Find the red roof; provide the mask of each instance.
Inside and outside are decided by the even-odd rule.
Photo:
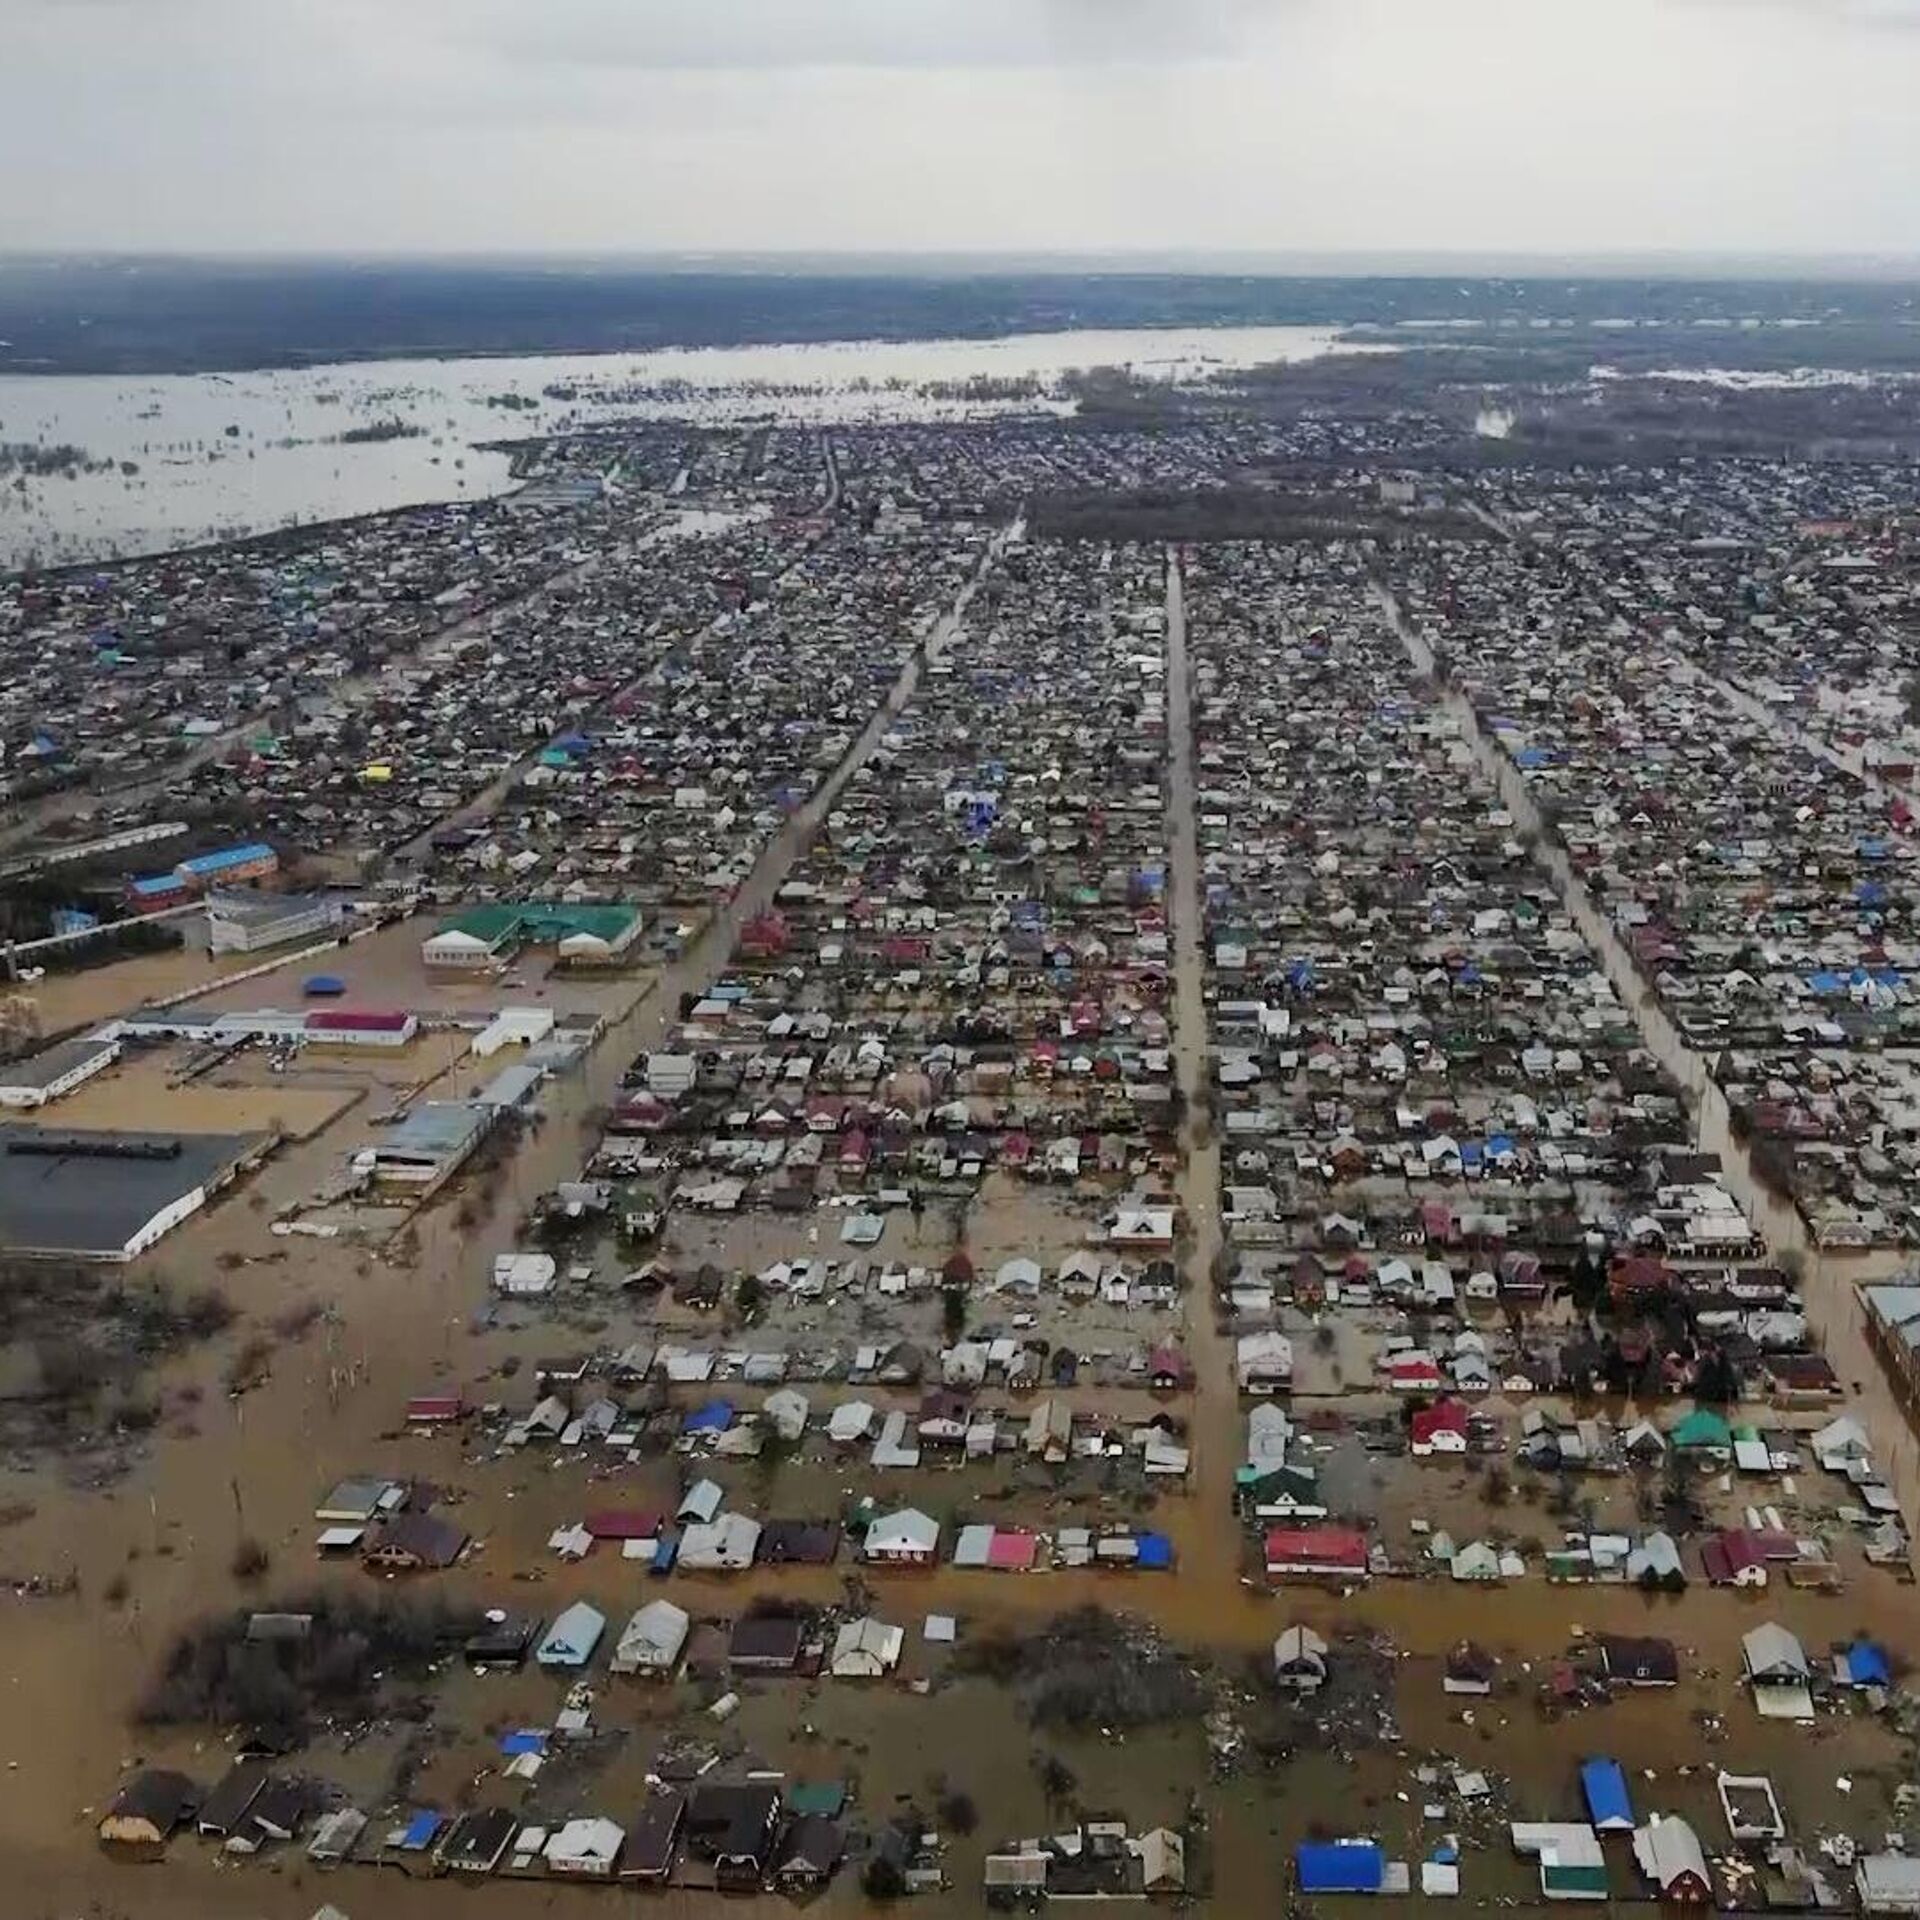
[[[988,1564],[991,1568],[1022,1571],[1032,1569],[1037,1552],[1037,1536],[1023,1530],[1005,1530],[996,1528],[989,1544]]]
[[[1328,1527],[1324,1528],[1277,1528],[1269,1530],[1265,1537],[1265,1555],[1268,1565],[1290,1565],[1302,1567],[1331,1567],[1364,1571],[1367,1564],[1367,1543],[1364,1535],[1356,1530]]]
[[[308,1031],[344,1031],[389,1032],[403,1031],[414,1017],[410,1013],[398,1010],[316,1010],[305,1015],[304,1026]]]
[[[1415,1412],[1411,1422],[1411,1438],[1417,1444],[1428,1442],[1437,1434],[1446,1433],[1464,1437],[1468,1429],[1467,1410],[1462,1403],[1449,1400]]]
[[[1154,1348],[1149,1357],[1148,1369],[1150,1377],[1164,1375],[1183,1381],[1192,1379],[1192,1368],[1187,1356],[1179,1347],[1170,1343],[1164,1343]]]
[[[411,1398],[406,1405],[406,1420],[413,1424],[432,1424],[456,1421],[464,1415],[466,1408],[462,1396],[455,1395],[424,1395]]]
[[[661,1517],[658,1513],[640,1510],[611,1509],[589,1514],[583,1523],[587,1532],[597,1540],[649,1539],[658,1535],[661,1525]]]
[[[1658,1290],[1668,1285],[1669,1275],[1664,1262],[1651,1256],[1634,1256],[1615,1262],[1610,1278],[1611,1288],[1617,1293]]]

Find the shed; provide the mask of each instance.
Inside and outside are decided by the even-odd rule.
[[[1376,1841],[1361,1839],[1345,1839],[1326,1842],[1300,1842],[1295,1851],[1296,1885],[1302,1894],[1380,1893],[1386,1878],[1386,1864],[1383,1850]]]
[[[1617,1761],[1602,1757],[1582,1762],[1580,1773],[1583,1796],[1593,1828],[1601,1832],[1634,1830],[1635,1823],[1625,1772]]]

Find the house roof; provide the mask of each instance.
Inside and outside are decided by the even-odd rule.
[[[1767,1622],[1753,1628],[1743,1636],[1743,1659],[1749,1675],[1770,1675],[1778,1673],[1790,1673],[1798,1677],[1806,1677],[1810,1672],[1810,1666],[1801,1643],[1789,1630],[1775,1622]]]
[[[1609,1758],[1595,1758],[1581,1763],[1580,1775],[1583,1794],[1590,1818],[1595,1827],[1602,1830],[1627,1830],[1633,1828],[1634,1820],[1625,1772],[1619,1763]]]
[[[1704,1852],[1697,1836],[1688,1822],[1676,1815],[1654,1816],[1633,1834],[1634,1855],[1644,1874],[1664,1891],[1682,1877],[1691,1875],[1711,1889]]]
[[[1302,1893],[1378,1892],[1385,1876],[1385,1857],[1379,1843],[1367,1840],[1339,1840],[1327,1842],[1300,1842],[1295,1851],[1296,1880]]]

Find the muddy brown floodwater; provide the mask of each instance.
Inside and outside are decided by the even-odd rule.
[[[24,1516],[0,1532],[0,1575],[77,1574],[78,1598],[0,1601],[7,1610],[4,1673],[10,1732],[0,1734],[0,1853],[14,1889],[0,1904],[8,1920],[83,1911],[133,1916],[308,1915],[330,1889],[355,1920],[369,1911],[403,1920],[444,1910],[446,1893],[385,1876],[321,1883],[294,1867],[234,1874],[197,1845],[178,1847],[162,1869],[128,1869],[103,1860],[90,1845],[94,1812],[134,1755],[185,1765],[204,1779],[220,1765],[218,1741],[145,1737],[127,1718],[171,1637],[191,1619],[235,1604],[230,1559],[241,1536],[260,1536],[277,1554],[272,1587],[365,1582],[358,1572],[311,1568],[306,1521],[316,1487],[381,1457],[402,1399],[433,1381],[484,1371],[483,1343],[470,1326],[492,1255],[511,1246],[514,1224],[537,1194],[578,1173],[592,1122],[635,1053],[659,1044],[684,992],[724,970],[740,925],[765,907],[849,780],[866,762],[960,622],[997,540],[951,610],[915,645],[892,689],[833,772],[771,842],[751,875],[686,954],[605,1037],[576,1076],[550,1085],[543,1124],[491,1178],[491,1205],[477,1226],[459,1225],[451,1195],[420,1217],[421,1259],[406,1269],[320,1240],[269,1241],[260,1215],[240,1192],[186,1226],[152,1258],[180,1279],[210,1279],[222,1255],[246,1261],[221,1281],[246,1316],[264,1321],[307,1298],[331,1302],[337,1323],[280,1352],[267,1386],[235,1402],[223,1393],[224,1348],[203,1350],[158,1378],[167,1417],[149,1456],[118,1485],[78,1498],[48,1469],[0,1472],[0,1502]],[[163,955],[48,984],[47,1023],[100,1019],[232,970],[197,955]],[[517,1887],[496,1896],[520,1912],[607,1912],[606,1891]],[[484,1564],[449,1587],[497,1597],[505,1571]],[[123,1607],[108,1606],[102,1591],[123,1575],[129,1591]]]
[[[1875,1813],[1896,1759],[1880,1723],[1830,1715],[1815,1733],[1763,1726],[1735,1695],[1739,1635],[1762,1618],[1780,1619],[1816,1648],[1862,1628],[1909,1656],[1920,1652],[1911,1590],[1871,1577],[1840,1601],[1787,1589],[1753,1596],[1696,1588],[1676,1599],[1528,1581],[1495,1592],[1438,1581],[1384,1582],[1352,1596],[1294,1590],[1277,1599],[1246,1582],[1230,1498],[1241,1435],[1230,1342],[1212,1315],[1210,1269],[1220,1245],[1217,1147],[1200,1123],[1207,1038],[1187,632],[1179,567],[1169,555],[1166,580],[1169,851],[1175,1057],[1188,1115],[1182,1183],[1187,1341],[1197,1372],[1191,1484],[1156,1516],[1177,1542],[1178,1570],[1169,1577],[898,1575],[876,1578],[879,1612],[916,1630],[927,1610],[1020,1627],[1086,1600],[1126,1607],[1243,1681],[1288,1621],[1391,1638],[1401,1742],[1368,1749],[1357,1722],[1271,1775],[1255,1772],[1209,1785],[1200,1729],[1037,1740],[1003,1690],[962,1680],[923,1700],[893,1689],[749,1687],[739,1727],[754,1749],[801,1763],[812,1777],[857,1770],[869,1820],[943,1770],[979,1802],[980,1835],[956,1849],[954,1891],[913,1905],[936,1919],[981,1911],[977,1860],[987,1845],[1046,1820],[1031,1763],[1038,1744],[1060,1753],[1080,1778],[1082,1799],[1146,1822],[1177,1819],[1196,1786],[1207,1808],[1217,1910],[1232,1916],[1275,1910],[1286,1886],[1285,1848],[1317,1817],[1340,1829],[1381,1831],[1395,1857],[1416,1860],[1461,1820],[1427,1821],[1412,1764],[1435,1747],[1517,1782],[1530,1812],[1549,1796],[1570,1812],[1573,1764],[1589,1750],[1617,1754],[1651,1799],[1719,1835],[1707,1770],[1713,1758],[1771,1771],[1800,1823]],[[250,1320],[264,1322],[306,1296],[332,1302],[338,1322],[282,1349],[265,1387],[231,1402],[220,1385],[229,1346],[200,1351],[161,1377],[165,1412],[151,1451],[124,1480],[92,1495],[62,1489],[57,1468],[0,1474],[0,1503],[33,1510],[0,1531],[0,1573],[76,1572],[77,1598],[6,1601],[0,1850],[3,1920],[125,1915],[126,1920],[303,1920],[328,1899],[356,1920],[440,1920],[461,1901],[480,1914],[586,1916],[633,1910],[633,1896],[528,1883],[463,1891],[358,1869],[327,1879],[289,1859],[228,1870],[194,1841],[152,1869],[109,1864],[92,1847],[92,1814],[134,1755],[210,1777],[222,1763],[218,1738],[143,1734],[128,1717],[161,1652],[185,1622],[235,1603],[229,1560],[242,1534],[258,1535],[276,1556],[267,1591],[366,1583],[358,1570],[312,1569],[308,1519],[316,1486],[405,1450],[421,1474],[463,1478],[456,1440],[398,1441],[391,1432],[403,1397],[433,1384],[482,1381],[508,1348],[474,1321],[488,1264],[535,1195],[575,1172],[622,1067],[675,1020],[680,995],[723,969],[740,922],[762,908],[957,628],[972,586],[907,661],[892,691],[822,788],[783,830],[692,951],[616,1021],[579,1075],[552,1088],[545,1122],[493,1176],[492,1206],[464,1226],[450,1195],[420,1220],[421,1259],[404,1268],[335,1243],[272,1240],[242,1192],[169,1239],[156,1260],[180,1278],[210,1278],[222,1254],[245,1261],[222,1280]],[[1540,1664],[1563,1651],[1575,1629],[1666,1632],[1685,1650],[1682,1688],[1551,1724],[1532,1704]],[[1702,1096],[1702,1129],[1779,1247],[1803,1246],[1797,1219],[1754,1187],[1699,1065],[1645,997],[1624,953],[1564,868],[1542,855],[1658,1055]],[[1886,1459],[1911,1461],[1911,1447],[1848,1307],[1856,1264],[1809,1253],[1810,1303]],[[193,962],[135,961],[49,992],[69,1017],[97,1017],[187,982]],[[443,1586],[450,1597],[499,1599],[540,1524],[517,1510]],[[635,1605],[635,1579],[616,1557],[544,1568],[530,1604],[549,1611],[578,1594],[612,1609]],[[552,1707],[553,1688],[449,1680],[448,1708],[465,1726]],[[1508,1688],[1464,1705],[1440,1692],[1438,1660],[1469,1634],[1502,1656]],[[1468,1848],[1467,1897],[1530,1904],[1534,1880],[1491,1835]],[[1527,794],[1457,700],[1448,701],[1494,785],[1526,825]],[[602,1716],[644,1728],[671,1711],[656,1699],[602,1685]],[[693,1611],[737,1611],[741,1587],[681,1578],[673,1591]],[[844,1569],[782,1573],[783,1596],[840,1601]],[[712,1894],[648,1897],[669,1920],[715,1912]],[[1735,1737],[1714,1750],[1689,1715],[1724,1713]],[[851,1874],[826,1897],[836,1911],[863,1904]],[[433,1792],[458,1791],[444,1764],[426,1776]],[[526,1457],[486,1480],[545,1471]],[[129,1596],[114,1608],[103,1593],[121,1575]],[[772,1899],[728,1910],[790,1912]]]

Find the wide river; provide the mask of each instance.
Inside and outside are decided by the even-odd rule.
[[[0,376],[0,446],[74,447],[87,463],[80,470],[0,476],[0,568],[120,556],[427,502],[491,496],[509,486],[509,457],[476,444],[527,438],[621,418],[676,417],[709,424],[770,417],[809,422],[948,417],[986,412],[995,403],[926,391],[976,379],[1054,382],[1074,369],[1123,365],[1146,377],[1172,378],[1317,356],[1332,350],[1334,330],[1291,327],[1052,332],[991,340],[856,341],[616,354],[384,361],[245,373],[151,376]],[[343,441],[343,434],[394,423],[406,437]]]

